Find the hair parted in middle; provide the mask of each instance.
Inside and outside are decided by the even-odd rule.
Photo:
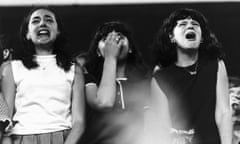
[[[23,20],[20,30],[20,39],[23,44],[23,46],[21,50],[18,52],[20,53],[18,57],[16,58],[22,60],[23,64],[29,69],[35,68],[39,66],[38,65],[34,59],[34,55],[36,54],[33,42],[32,41],[27,39],[26,37],[28,30],[28,26],[30,19],[31,15],[36,11],[40,9],[48,10],[54,14],[58,27],[59,33],[53,45],[53,54],[56,54],[57,64],[60,67],[67,71],[70,69],[71,63],[71,59],[65,46],[66,46],[67,40],[65,36],[65,31],[63,30],[63,26],[61,21],[59,17],[56,16],[56,14],[53,9],[47,6],[36,6],[38,7],[33,7],[33,8],[27,15]]]

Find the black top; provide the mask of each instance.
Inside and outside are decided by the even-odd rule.
[[[147,104],[147,96],[149,96],[149,79],[144,75],[138,74],[140,73],[135,70],[133,76],[126,77],[127,79],[116,80],[117,86],[116,98],[114,107],[112,109],[103,111],[103,110],[94,109],[87,104],[86,111],[86,124],[85,131],[79,143],[88,144],[131,144],[138,143],[143,133],[144,119],[144,108]],[[124,109],[123,104],[121,98],[121,90],[124,101]],[[99,82],[95,82],[96,84]]]
[[[179,67],[174,64],[155,73],[155,78],[160,87],[163,91],[167,97],[169,102],[169,107],[173,128],[180,130],[187,130],[194,129],[195,133],[193,138],[194,144],[220,144],[220,139],[217,127],[215,121],[216,92],[217,73],[218,67],[218,60],[208,60],[202,58],[196,63],[188,67]],[[190,74],[190,71],[196,71],[198,72],[195,74]]]

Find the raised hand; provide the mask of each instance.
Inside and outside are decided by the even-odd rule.
[[[122,43],[121,41],[120,43],[121,37],[114,31],[110,33],[109,33],[106,38],[106,40],[103,40],[99,41],[99,48],[101,55],[105,58],[110,57],[117,58],[120,52],[120,47]]]

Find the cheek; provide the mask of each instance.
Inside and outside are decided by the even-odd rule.
[[[201,40],[202,38],[202,33],[200,29],[199,36]]]
[[[29,40],[32,38],[32,34],[31,30],[27,30],[29,31],[26,33],[26,39]]]
[[[60,31],[55,27],[52,28],[52,33],[54,36],[58,36],[60,33]]]
[[[27,39],[33,38],[35,35],[34,34],[35,26],[33,25],[28,25],[27,34],[26,32],[27,36]]]
[[[36,26],[33,24],[28,24],[28,31],[30,32],[34,31],[34,30]]]
[[[177,40],[176,41],[180,39],[181,39],[181,31],[178,29],[174,29],[173,32],[173,39]]]

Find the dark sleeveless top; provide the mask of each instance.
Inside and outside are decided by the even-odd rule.
[[[105,111],[94,108],[87,104],[86,111],[86,124],[85,131],[79,143],[80,144],[137,144],[141,139],[143,133],[144,119],[144,107],[146,104],[146,98],[149,94],[149,77],[137,74],[138,72],[134,71],[133,74],[135,78],[129,75],[127,78],[128,79],[116,81],[117,85],[117,88],[115,104],[113,108]],[[122,90],[124,101],[125,108],[123,110],[120,94]],[[91,82],[97,84],[100,82],[95,81]],[[120,88],[120,84],[121,82],[121,91]]]
[[[195,133],[193,139],[193,144],[220,144],[220,139],[217,127],[215,121],[216,92],[217,73],[218,67],[218,60],[208,60],[202,58],[196,63],[188,67],[180,67],[175,65],[175,64],[156,72],[154,76],[156,80],[160,87],[168,98],[169,105],[169,109],[173,128],[180,130],[187,130],[194,129]],[[197,73],[192,75],[188,72],[196,69]]]

